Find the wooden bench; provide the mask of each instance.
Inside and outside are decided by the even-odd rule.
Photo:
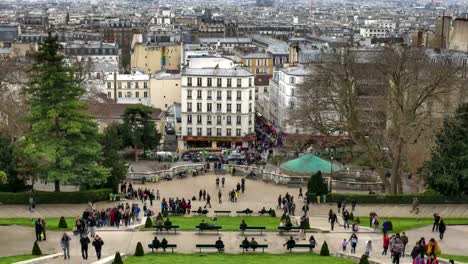
[[[260,230],[260,234],[262,234],[263,230],[266,230],[266,227],[262,226],[248,226],[242,229],[241,227],[240,230],[241,234],[244,234],[245,231],[252,230]]]
[[[310,252],[313,248],[313,246],[309,244],[296,244],[291,248],[289,248],[289,252],[292,252],[292,249],[295,248],[309,248],[309,250]]]
[[[156,230],[156,234],[157,233],[161,231],[166,230],[168,233],[169,231],[170,230],[174,230],[174,234],[176,234],[177,230],[178,228],[179,230],[179,225],[166,226],[162,225],[160,226],[155,226]]]
[[[199,225],[194,228],[197,228],[199,231],[200,234],[202,231],[209,231],[216,230],[217,232],[217,234],[219,234],[219,230],[223,228],[220,226],[214,226],[200,227]]]
[[[177,246],[176,244],[167,244],[164,248],[160,245],[159,247],[154,247],[153,244],[148,244],[148,247],[152,249],[152,251],[153,253],[155,249],[157,251],[159,249],[165,249],[169,248],[173,251],[171,252],[174,253],[174,249],[178,247]]]
[[[266,244],[259,244],[254,247],[253,247],[250,245],[246,245],[240,244],[240,248],[242,248],[243,252],[244,253],[247,249],[251,248],[255,253],[255,251],[257,248],[261,248],[262,249],[262,253],[264,253],[265,248],[268,248],[268,245]]]
[[[194,215],[202,216],[206,216],[208,212],[204,213],[202,213],[204,212],[200,213],[196,210],[195,211],[191,211],[191,213]]]
[[[301,228],[300,226],[294,226],[288,227],[284,226],[280,226],[276,229],[278,229],[280,235],[281,234],[285,232],[297,232],[302,229]]]
[[[249,216],[254,212],[252,211],[247,212],[244,210],[240,211],[236,211],[236,212],[238,216],[242,214],[247,215],[245,216]]]
[[[197,247],[200,251],[201,254],[202,250],[201,252],[202,248],[213,248],[217,249],[218,252],[224,252],[224,246],[221,251],[219,251],[217,245],[215,244],[196,244],[196,249]]]
[[[215,215],[221,214],[225,214],[229,215],[231,212],[232,211],[224,210],[216,210],[214,211]]]

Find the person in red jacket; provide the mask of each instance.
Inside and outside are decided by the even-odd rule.
[[[389,246],[390,240],[387,234],[384,234],[383,237],[383,250],[382,255],[387,255],[387,253]]]

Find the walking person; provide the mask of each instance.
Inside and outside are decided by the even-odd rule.
[[[387,255],[388,247],[389,249],[390,240],[387,234],[384,234],[383,237],[383,250],[382,255]]]
[[[201,201],[202,199],[203,192],[200,188],[199,195],[199,199],[197,200]]]
[[[438,232],[439,224],[441,218],[440,217],[437,213],[434,213],[433,218],[434,216],[434,221],[433,225],[432,232]]]
[[[46,223],[45,218],[42,218],[41,220],[42,232],[43,240],[46,241]]]
[[[331,218],[330,225],[331,223],[331,231],[335,230],[334,229],[335,222],[336,224],[338,221],[337,216],[334,212]]]
[[[402,232],[401,239],[403,243],[402,257],[405,257],[405,253],[407,244],[408,244],[409,240],[405,233],[406,232]]]
[[[299,191],[298,199],[299,197],[302,198],[303,198],[302,188],[300,186]]]
[[[96,235],[92,244],[95,248],[96,253],[98,261],[99,259],[100,261],[101,257],[102,247],[104,244],[103,240],[97,235]]]
[[[368,257],[370,256],[372,249],[372,241],[370,240],[368,240],[365,247],[365,252],[364,254]]]
[[[91,243],[89,237],[85,234],[81,237],[80,241],[82,257],[84,260],[88,259],[88,245]]]
[[[64,253],[64,259],[70,259],[70,244],[71,238],[67,233],[63,233],[62,237],[60,241],[60,244]]]
[[[223,176],[221,180],[221,184],[222,188],[224,188],[225,182],[225,177]]]
[[[357,201],[356,200],[352,200],[351,202],[352,208],[352,212],[356,211],[355,210],[356,205]]]
[[[160,200],[160,194],[159,190],[156,190],[156,200]]]
[[[207,194],[206,196],[206,200],[205,209],[209,204],[209,208],[212,208],[211,203],[211,198],[209,194]]]
[[[42,222],[40,218],[38,218],[35,223],[35,229],[36,241],[41,241],[42,239],[41,240],[42,228]]]
[[[222,202],[222,194],[220,189],[218,193],[219,204],[223,203]]]
[[[351,248],[351,253],[354,254],[356,253],[356,249],[358,241],[357,235],[354,233],[353,233],[350,238],[349,240]]]
[[[400,234],[397,233],[393,242],[391,250],[393,258],[392,259],[392,263],[395,264],[399,264],[400,262],[401,255],[403,250],[403,242],[400,237]]]
[[[441,240],[444,238],[444,234],[446,230],[446,223],[445,225],[444,220],[441,219],[438,226],[439,236]]]
[[[30,212],[34,212],[35,210],[35,202],[33,197],[31,195],[29,198],[29,210]]]

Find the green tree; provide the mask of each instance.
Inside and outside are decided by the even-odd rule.
[[[114,259],[112,263],[113,264],[123,264],[123,262],[122,258],[120,254],[120,252],[116,252]]]
[[[123,157],[119,154],[119,150],[123,148],[123,142],[119,134],[119,126],[116,124],[112,124],[104,130],[104,133],[101,138],[101,142],[103,154],[103,160],[102,165],[110,169],[110,176],[107,180],[107,185],[113,189],[113,193],[118,193],[118,188],[119,182],[125,178],[127,174],[128,167]]]
[[[133,148],[135,152],[135,161],[137,158],[137,149],[143,149],[145,158],[146,156],[146,150],[152,150],[158,146],[161,137],[160,133],[156,129],[153,116],[153,108],[139,104],[129,106],[125,111],[123,115],[123,123],[121,126],[121,130],[124,146]]]
[[[144,250],[141,242],[138,242],[136,246],[135,254],[134,255],[138,257],[143,256],[144,256]]]
[[[324,182],[321,171],[318,171],[318,172],[312,175],[308,181],[307,189],[309,194],[322,195],[326,195],[328,192],[327,184],[325,183]]]
[[[360,259],[359,262],[359,264],[369,264],[368,256],[363,254]]]
[[[29,137],[38,151],[47,161],[46,169],[39,175],[44,179],[55,184],[55,191],[60,191],[60,183],[78,184],[82,187],[94,186],[104,183],[110,172],[99,164],[101,156],[101,147],[98,141],[98,132],[96,123],[85,112],[87,106],[80,98],[84,97],[85,91],[77,77],[74,69],[64,64],[63,57],[59,52],[61,48],[56,37],[52,37],[50,33],[34,56],[34,61],[31,73],[31,81],[25,90],[30,111],[29,120],[31,124],[31,131]]]
[[[463,194],[468,194],[468,108],[468,104],[463,104],[458,108],[453,116],[449,117],[444,121],[444,125],[442,130],[436,137],[436,144],[432,152],[432,158],[424,164],[423,170],[429,187],[443,194],[457,196]]]
[[[43,255],[42,254],[42,252],[39,246],[37,241],[35,241],[33,245],[32,251],[32,255],[37,256]]]
[[[327,242],[325,240],[324,243],[322,245],[320,252],[320,256],[330,256],[330,254]]]

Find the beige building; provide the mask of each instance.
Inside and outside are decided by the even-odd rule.
[[[136,42],[133,46],[131,56],[131,68],[142,71],[145,73],[154,73],[158,72],[162,70],[179,70],[181,59],[181,45],[177,43],[171,42],[149,43],[144,43]]]
[[[181,74],[174,74],[163,72],[161,72],[151,77],[150,82],[150,98],[152,107],[161,109],[165,111],[172,105],[175,103],[181,103]]]

